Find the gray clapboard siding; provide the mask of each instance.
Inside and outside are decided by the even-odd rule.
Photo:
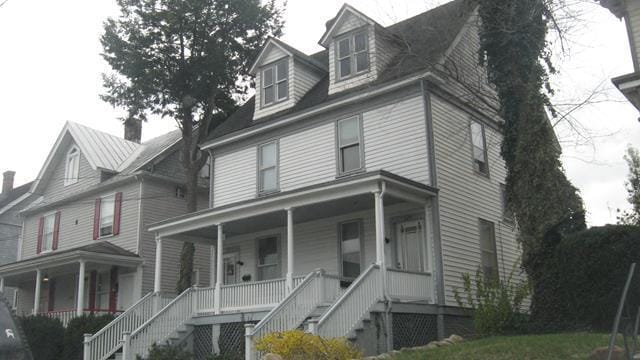
[[[29,315],[33,312],[34,297],[35,281],[28,282],[21,283],[21,284],[18,290],[16,307],[18,315]],[[35,272],[34,274],[34,280],[35,278]]]
[[[51,173],[51,177],[48,182],[41,195],[44,197],[45,201],[50,202],[92,187],[100,182],[100,171],[91,169],[91,166],[82,152],[80,152],[79,173],[79,179],[77,183],[65,186],[64,187],[66,155],[74,144],[70,144],[62,150],[63,156],[55,163]]]
[[[49,214],[53,213],[57,210],[61,211],[58,250],[60,251],[91,244],[95,241],[107,241],[132,252],[137,253],[138,216],[139,196],[139,187],[137,183],[131,183],[114,190],[109,191],[96,195],[88,196],[70,203],[60,205],[57,209],[33,214],[26,217],[24,237],[22,251],[22,260],[36,256],[37,236],[40,217]],[[93,228],[95,201],[98,197],[114,194],[120,190],[123,194],[120,231],[119,235],[109,236],[99,240],[93,240]]]
[[[273,114],[291,107],[295,105],[295,98],[293,95],[295,91],[294,87],[295,79],[294,64],[293,57],[289,56],[273,45],[270,51],[263,64],[268,64],[285,56],[288,56],[288,89],[289,97],[285,100],[272,105],[266,106],[262,106],[262,96],[261,92],[262,88],[262,82],[261,78],[262,74],[262,67],[258,67],[255,83],[256,87],[254,120]],[[274,56],[278,51],[283,55]]]
[[[257,151],[255,146],[251,146],[246,148],[226,154],[215,157],[215,166],[213,186],[214,186],[214,206],[217,207],[230,203],[250,199],[254,197],[256,192],[256,163]]]
[[[294,103],[297,103],[301,98],[305,96],[308,91],[314,86],[315,86],[322,76],[318,70],[312,69],[308,66],[298,60],[294,60],[294,68],[292,84],[294,88],[293,95]]]
[[[454,287],[462,288],[461,276],[464,272],[474,274],[481,263],[480,253],[478,219],[481,218],[495,223],[496,243],[500,273],[503,277],[509,274],[520,255],[513,227],[503,223],[500,184],[504,182],[505,174],[504,163],[500,155],[501,134],[488,126],[485,126],[490,172],[489,178],[476,174],[473,169],[470,133],[471,116],[432,94],[432,105],[434,128],[436,159],[440,205],[441,236],[442,240],[446,304],[456,306],[452,291]]]
[[[181,161],[181,150],[176,150],[153,166],[153,173],[174,179],[178,182],[185,182],[186,178],[185,171]],[[199,176],[198,181],[198,185],[202,187],[209,187],[209,180]]]

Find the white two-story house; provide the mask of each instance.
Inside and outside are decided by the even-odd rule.
[[[507,277],[520,258],[514,222],[503,203],[504,163],[500,156],[501,128],[494,92],[477,60],[479,43],[475,12],[464,0],[457,0],[385,28],[352,6],[344,5],[328,23],[319,43],[326,49],[310,56],[277,39],[269,39],[249,71],[255,75],[256,95],[213,132],[200,147],[211,154],[209,207],[198,212],[161,221],[148,227],[156,235],[156,254],[162,254],[166,247],[189,240],[205,247],[211,274],[209,287],[195,287],[184,292],[139,328],[126,328],[121,342],[109,349],[122,347],[124,360],[145,354],[153,343],[188,341],[198,360],[214,352],[230,356],[255,358],[254,341],[269,332],[300,328],[327,337],[348,337],[370,354],[427,342],[463,330],[470,320],[453,299],[453,288],[461,286],[461,275],[481,270]],[[99,359],[98,336],[86,340],[86,350]],[[174,270],[163,262],[155,262],[157,279]]]

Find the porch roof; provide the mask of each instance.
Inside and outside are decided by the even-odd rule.
[[[332,181],[318,184],[248,200],[203,210],[151,224],[148,230],[153,232],[162,237],[170,237],[188,232],[229,222],[271,213],[289,208],[297,208],[380,191],[384,187],[386,194],[395,198],[411,202],[424,203],[430,198],[437,194],[438,189],[397,175],[383,170],[378,170],[340,178]],[[188,238],[183,236],[184,240],[189,240]],[[191,240],[198,242],[196,238]]]
[[[143,259],[133,253],[106,241],[96,242],[96,243],[80,247],[45,254],[35,257],[7,264],[0,266],[0,276],[6,277],[7,276],[18,275],[39,269],[58,267],[70,264],[77,263],[82,260],[89,262],[101,264],[134,267],[142,263]]]

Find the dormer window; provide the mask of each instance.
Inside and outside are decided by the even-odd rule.
[[[267,106],[286,100],[288,97],[288,59],[284,59],[262,69],[262,92],[263,106]]]
[[[65,173],[64,184],[65,186],[73,184],[78,182],[79,174],[79,157],[80,153],[77,147],[73,146],[67,154],[65,168]]]
[[[369,71],[369,56],[368,37],[366,31],[359,31],[337,39],[336,44],[336,51],[337,55],[336,60],[336,67],[338,79],[344,79]]]

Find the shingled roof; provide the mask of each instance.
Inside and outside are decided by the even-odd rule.
[[[210,133],[205,143],[231,133],[276,120],[281,117],[314,107],[323,103],[347,96],[364,90],[369,87],[391,82],[427,70],[440,61],[468,20],[473,8],[467,0],[455,0],[408,19],[384,28],[392,36],[402,45],[401,49],[375,82],[338,93],[329,95],[329,74],[327,74],[301,99],[293,107],[260,119],[259,121],[253,121],[255,105],[255,97],[251,98],[244,104],[223,123]],[[328,64],[328,51],[324,50],[309,56],[321,64]]]
[[[29,192],[32,182],[24,184],[13,189],[7,193],[0,195],[0,213],[2,213],[5,207],[9,205],[13,202],[17,200]]]

